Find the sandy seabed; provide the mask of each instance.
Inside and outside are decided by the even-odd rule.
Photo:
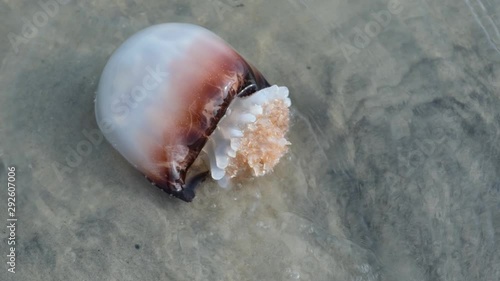
[[[8,273],[9,228],[2,227],[0,280],[409,280],[500,280],[500,65],[499,6],[490,1],[414,1],[282,0],[270,1],[212,0],[201,3],[193,0],[35,1],[1,0],[0,7],[0,215],[7,224],[8,167],[16,167],[16,274]],[[98,137],[93,102],[101,71],[113,50],[130,35],[145,27],[162,22],[185,22],[203,25],[221,36],[262,72],[271,83],[289,87],[293,110],[289,151],[271,175],[246,182],[227,191],[210,181],[203,183],[194,202],[188,204],[170,197],[152,186],[105,141]]]

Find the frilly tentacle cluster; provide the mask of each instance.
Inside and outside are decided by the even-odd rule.
[[[233,177],[261,176],[272,170],[282,156],[286,153],[289,143],[285,137],[288,130],[289,118],[289,107],[292,103],[288,97],[288,88],[274,85],[246,97],[237,97],[229,107],[215,130],[210,137],[203,150],[208,156],[212,178],[218,182],[220,186],[227,187]]]

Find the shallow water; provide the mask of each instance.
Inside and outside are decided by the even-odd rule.
[[[398,1],[296,0],[256,1],[229,0],[191,1],[130,0],[98,1],[62,1],[46,10],[34,1],[0,0],[0,148],[1,216],[7,220],[7,167],[17,167],[16,274],[7,273],[7,228],[2,229],[0,280],[400,280],[500,280],[500,166],[500,6],[489,0]],[[199,190],[194,202],[186,204],[154,188],[106,142],[96,138],[93,145],[84,147],[88,136],[96,133],[93,100],[101,71],[113,50],[130,35],[147,26],[164,22],[187,22],[202,25],[217,33],[263,72],[269,81],[290,88],[294,114],[290,137],[293,146],[272,175],[246,182],[228,191],[208,181]]]

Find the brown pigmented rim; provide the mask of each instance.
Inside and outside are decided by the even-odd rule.
[[[270,86],[261,73],[248,63],[238,54],[234,50],[230,49],[232,53],[223,55],[216,59],[218,64],[214,64],[213,73],[208,73],[198,82],[193,81],[193,88],[201,90],[195,94],[187,92],[181,94],[191,95],[194,108],[205,109],[209,102],[220,101],[223,96],[222,103],[217,104],[218,108],[216,112],[207,122],[203,120],[202,115],[198,115],[193,121],[201,127],[206,127],[203,129],[195,128],[180,134],[183,138],[194,140],[191,144],[185,144],[189,151],[187,155],[177,167],[173,168],[168,165],[158,165],[161,167],[158,174],[147,174],[146,177],[155,185],[166,192],[175,196],[189,203],[194,197],[194,189],[201,180],[199,174],[186,182],[187,172],[198,156],[221,119],[225,114],[230,104],[236,97],[243,98],[252,94],[259,90]],[[169,163],[164,146],[155,150],[152,156],[159,163]],[[215,79],[219,84],[213,85]],[[221,89],[229,89],[225,93]],[[235,79],[226,79],[231,76]],[[182,123],[178,127],[183,128]],[[209,175],[205,171],[204,176]],[[187,117],[179,119],[186,120]]]

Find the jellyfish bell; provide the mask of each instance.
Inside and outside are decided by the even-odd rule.
[[[262,74],[218,36],[204,28],[192,24],[169,23],[152,26],[137,33],[125,41],[112,55],[106,65],[100,78],[95,105],[97,122],[105,137],[120,154],[145,175],[149,181],[166,192],[188,202],[195,198],[194,188],[209,175],[225,188],[235,179],[264,175],[271,171],[285,153],[290,143],[285,139],[288,130],[290,101],[287,88],[269,84]]]

